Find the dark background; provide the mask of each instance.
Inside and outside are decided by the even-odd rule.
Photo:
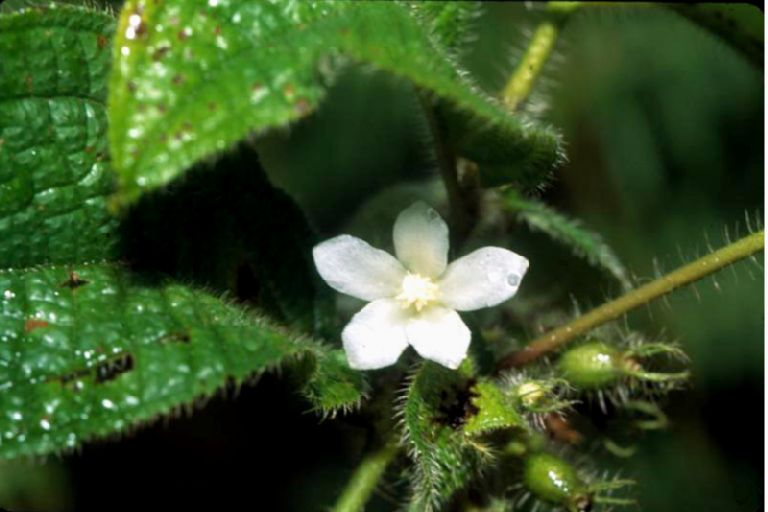
[[[570,159],[542,198],[601,233],[641,282],[705,252],[708,239],[714,247],[746,230],[745,214],[753,225],[762,217],[764,182],[763,73],[711,35],[664,8],[606,9],[582,11],[569,23],[532,102],[544,108],[541,117],[562,129]],[[330,506],[369,441],[364,422],[357,417],[320,421],[284,378],[268,374],[257,385],[226,391],[201,409],[172,416],[117,439],[93,442],[72,455],[0,464],[0,502],[13,510],[146,510],[203,508],[242,510],[321,510]],[[754,511],[761,508],[763,493],[763,389],[764,272],[749,261],[689,289],[628,317],[632,327],[679,341],[691,357],[694,375],[690,389],[672,394],[665,408],[671,419],[671,430],[646,434],[632,458],[604,463],[639,481],[634,493],[644,511]],[[407,84],[367,69],[344,73],[319,112],[285,132],[270,135],[257,142],[266,171],[304,207],[315,226],[326,236],[338,233],[361,204],[387,187],[405,182],[422,194],[436,176],[417,105]],[[522,5],[488,4],[476,27],[477,40],[462,60],[489,92],[501,90],[533,17]],[[558,291],[594,304],[608,292],[605,283],[596,282]],[[376,501],[375,508],[388,511],[397,505],[390,496],[398,476],[395,470]],[[568,287],[557,279],[568,268],[537,269],[551,288]]]

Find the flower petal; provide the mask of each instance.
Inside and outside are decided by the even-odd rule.
[[[353,317],[342,333],[342,340],[349,364],[353,368],[363,370],[382,368],[394,364],[408,345],[405,329],[406,322],[408,317],[405,310],[396,301],[386,299],[375,301],[367,305]]]
[[[313,250],[314,262],[321,277],[332,287],[342,293],[368,301],[392,297],[397,294],[400,286],[406,274],[405,268],[393,256],[382,250],[374,248],[361,239],[348,235],[340,235],[315,246]]]
[[[433,306],[412,317],[408,322],[406,329],[409,344],[423,357],[436,362],[451,369],[456,369],[466,356],[471,339],[471,332],[455,311],[441,306]]]
[[[423,202],[417,202],[400,213],[394,225],[393,232],[395,252],[399,260],[410,270],[423,276],[434,278],[442,274],[446,267],[449,245],[448,228],[446,224],[436,211]]]
[[[496,305],[509,299],[516,293],[529,265],[526,258],[506,249],[495,247],[484,247],[452,262],[439,282],[440,300],[446,305],[458,311],[469,311]]]

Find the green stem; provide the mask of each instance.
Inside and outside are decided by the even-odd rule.
[[[506,84],[501,94],[502,100],[510,111],[517,109],[529,96],[535,82],[553,50],[563,25],[569,14],[578,6],[578,2],[548,2],[547,9],[550,15],[548,19],[537,26],[525,52],[520,62]]]
[[[331,512],[359,512],[363,509],[384,473],[386,468],[400,450],[396,443],[390,443],[376,451],[366,455],[361,463],[354,472]]]
[[[434,144],[437,162],[439,167],[443,183],[446,188],[450,209],[452,247],[460,247],[473,227],[473,216],[470,212],[470,202],[466,194],[459,184],[458,175],[457,157],[445,136],[445,131],[435,113],[431,98],[425,91],[417,90],[417,94],[421,102]]]
[[[764,232],[760,231],[728,245],[626,294],[617,299],[602,305],[564,325],[553,330],[534,340],[523,349],[509,355],[498,363],[497,370],[522,366],[562,346],[572,340],[598,326],[614,320],[639,306],[650,302],[665,295],[682,286],[701,279],[733,263],[751,256],[764,249]]]

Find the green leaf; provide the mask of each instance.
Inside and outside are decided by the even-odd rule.
[[[333,350],[328,352],[318,353],[312,360],[313,367],[308,380],[303,390],[303,394],[311,403],[314,411],[325,417],[334,417],[339,413],[347,413],[358,408],[368,392],[368,385],[363,373],[352,369],[348,365],[345,353],[341,350]]]
[[[513,184],[516,188],[526,191],[541,190],[551,179],[553,170],[561,164],[564,158],[559,135],[554,129],[538,127],[520,114],[513,115],[505,112],[500,105],[497,110],[480,115],[470,110],[458,110],[454,106],[440,101],[437,106],[438,118],[452,145],[456,147],[457,154],[468,159],[479,166],[481,184],[485,187],[493,187]]]
[[[663,4],[684,17],[717,35],[727,44],[740,53],[756,67],[762,68],[764,63],[764,13],[758,6],[746,3],[725,3],[677,4]]]
[[[452,53],[460,53],[473,38],[472,29],[472,23],[481,13],[482,2],[477,1],[444,1],[440,2],[416,2],[411,4],[417,15],[424,16],[424,23],[435,38]]]
[[[484,456],[483,445],[463,433],[462,428],[472,414],[469,390],[472,384],[466,364],[457,371],[450,370],[430,362],[425,362],[414,375],[406,394],[401,411],[405,442],[414,463],[412,479],[412,493],[409,510],[420,511],[437,510],[450,499],[453,493],[467,485],[472,477],[477,474],[479,464]]]
[[[0,165],[0,268],[28,266],[45,263],[75,263],[114,257],[116,250],[116,240],[113,236],[117,223],[107,212],[106,199],[114,190],[106,141],[106,79],[110,63],[110,41],[115,20],[105,14],[81,8],[51,6],[34,8],[0,16]]]
[[[578,221],[569,218],[540,202],[536,200],[523,197],[520,193],[513,189],[509,189],[504,192],[504,205],[522,222],[526,224],[533,230],[541,232],[558,242],[568,247],[577,256],[583,258],[590,264],[607,272],[617,280],[625,290],[632,289],[632,284],[626,269],[612,249],[605,243],[599,235],[584,228]]]
[[[224,149],[253,132],[284,125],[311,112],[319,102],[339,63],[351,60],[366,63],[400,76],[452,103],[458,111],[469,112],[483,124],[502,129],[518,165],[550,164],[559,158],[559,138],[550,130],[537,129],[503,112],[498,103],[471,85],[407,4],[384,2],[231,2],[220,0],[201,8],[197,2],[181,0],[150,3],[127,1],[118,24],[109,102],[111,147],[120,179],[122,200],[133,201],[142,191],[166,184],[195,162]],[[527,152],[538,156],[528,159]]]
[[[309,254],[314,238],[301,212],[287,196],[269,185],[254,153],[247,148],[194,171],[185,182],[145,198],[120,220],[109,216],[106,197],[114,191],[106,144],[105,85],[113,20],[103,14],[79,8],[52,6],[32,8],[0,17],[0,241],[0,458],[69,450],[84,440],[120,431],[163,414],[297,356],[314,362],[308,377],[315,401],[330,410],[358,402],[366,388],[363,376],[336,362],[338,354],[313,340],[298,337],[262,317],[191,286],[172,283],[169,277],[222,293],[229,290],[239,301],[256,305],[304,332],[322,332],[328,301],[319,292]]]
[[[178,284],[151,285],[125,273],[123,268],[109,263],[0,272],[0,292],[4,298],[0,323],[0,457],[40,454],[72,448],[84,440],[124,429],[211,394],[228,382],[239,383],[254,373],[266,371],[290,356],[320,349],[318,345],[295,336],[263,319],[209,294]]]
[[[525,423],[516,409],[513,401],[506,396],[502,390],[498,388],[496,384],[489,380],[484,379],[477,382],[471,389],[471,402],[476,412],[466,421],[463,427],[465,433],[473,435],[481,434],[505,428],[524,427]]]

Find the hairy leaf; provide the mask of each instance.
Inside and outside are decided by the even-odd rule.
[[[122,198],[127,201],[135,199],[141,191],[163,185],[198,160],[226,148],[253,132],[284,125],[309,113],[318,103],[343,57],[370,64],[404,78],[446,100],[461,112],[468,112],[491,130],[500,123],[518,165],[550,164],[559,158],[559,139],[552,131],[534,128],[504,113],[496,102],[471,85],[407,4],[390,2],[235,2],[215,0],[202,7],[191,0],[179,0],[151,3],[135,0],[126,3],[121,15],[114,47],[115,64],[110,89],[110,141],[121,184]]]
[[[478,1],[452,1],[450,2],[415,2],[411,4],[417,15],[425,16],[424,22],[432,34],[445,48],[454,53],[460,53],[473,38],[471,23],[480,15],[482,3]]]
[[[303,390],[303,394],[311,403],[315,411],[326,417],[334,417],[339,413],[346,413],[358,408],[368,392],[368,385],[363,372],[351,369],[348,364],[345,353],[340,349],[317,354],[311,361],[313,365],[309,378]]]
[[[170,411],[281,363],[287,357],[303,355],[314,364],[308,376],[313,402],[325,412],[359,402],[365,390],[363,376],[336,362],[335,352],[314,341],[298,338],[263,318],[191,286],[172,283],[171,278],[233,295],[306,332],[321,332],[328,303],[315,286],[316,277],[309,258],[313,237],[300,211],[288,197],[268,184],[254,153],[245,149],[191,174],[186,182],[144,199],[121,220],[108,215],[106,197],[114,191],[106,143],[105,87],[113,20],[102,13],[66,6],[36,7],[0,16],[0,249],[0,458],[39,454],[71,448],[86,439],[117,432]]]
[[[481,434],[496,430],[524,426],[524,421],[516,409],[514,404],[494,382],[485,379],[477,382],[471,389],[471,403],[474,409],[474,414],[470,416],[464,425],[463,429],[466,434]]]
[[[554,130],[547,128],[536,128],[532,121],[524,119],[520,114],[511,115],[500,108],[483,116],[469,110],[460,110],[445,102],[439,102],[436,107],[441,126],[446,132],[458,155],[466,158],[479,166],[481,184],[485,187],[493,187],[511,184],[522,190],[535,191],[543,188],[551,181],[552,172],[562,161],[564,157],[559,136]]]
[[[114,191],[106,140],[106,79],[110,63],[110,42],[115,21],[106,14],[80,8],[49,6],[33,8],[0,16],[0,173],[0,268],[27,266],[44,263],[73,263],[114,257],[116,242],[114,235],[117,221],[106,211],[106,197]]]
[[[626,269],[612,249],[605,243],[599,235],[586,229],[577,221],[569,218],[540,202],[533,199],[525,198],[515,190],[509,189],[504,192],[504,204],[518,219],[526,224],[532,229],[543,233],[571,249],[575,255],[583,258],[593,266],[603,269],[611,275],[626,289],[632,288],[632,284]]]
[[[202,396],[209,396],[228,382],[240,383],[249,376],[275,366],[287,357],[319,348],[309,341],[296,338],[262,318],[257,317],[204,292],[176,284],[148,284],[126,274],[122,268],[108,263],[0,272],[0,292],[3,298],[0,322],[0,457],[11,457],[27,454],[41,454],[73,447],[89,438],[122,430],[142,420],[148,420]]]
[[[410,510],[419,511],[437,510],[450,499],[454,492],[464,487],[475,474],[483,455],[480,444],[472,442],[471,438],[463,433],[462,426],[473,413],[469,389],[472,383],[466,372],[449,370],[431,362],[426,362],[417,370],[407,391],[401,412],[404,432],[404,440],[414,463],[411,487]]]

